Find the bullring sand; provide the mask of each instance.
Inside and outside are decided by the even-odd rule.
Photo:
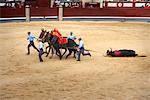
[[[27,22],[11,23],[1,23],[0,26],[0,100],[150,100],[150,24],[142,22],[97,22],[87,21],[75,22],[68,21],[64,22],[48,21],[50,22],[43,21],[45,22],[33,22],[25,23]],[[28,42],[26,39],[28,30],[38,36],[42,28],[46,28],[44,29],[49,30],[56,28],[65,36],[69,36],[69,32],[73,32],[77,37],[82,37],[84,41],[86,48],[92,50],[92,57],[81,57],[81,62],[77,62],[71,55],[68,59],[62,59],[61,62],[56,55],[51,59],[48,57],[43,56],[44,62],[40,64],[38,57],[38,53],[33,49],[31,49],[31,55],[26,55],[27,51],[27,47]],[[146,55],[147,57],[116,58],[108,57],[104,57],[103,55],[106,51],[110,47],[114,49],[132,49],[136,51],[139,55]],[[37,47],[39,42],[35,41]]]

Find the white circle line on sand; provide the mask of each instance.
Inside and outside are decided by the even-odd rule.
[[[126,17],[112,16],[99,16],[101,17],[97,16],[78,16],[74,17],[64,17],[62,18],[69,19],[138,19],[136,20],[140,19],[139,20],[141,19],[150,20],[150,17]],[[27,18],[25,17],[12,17],[10,18],[0,18],[0,21],[7,20],[24,20]],[[55,19],[58,17],[56,16],[35,16],[30,18],[36,19],[49,18]]]

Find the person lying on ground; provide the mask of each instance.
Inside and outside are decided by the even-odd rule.
[[[117,50],[112,51],[112,48],[111,50],[107,50],[106,54],[108,55],[106,56],[119,57],[134,57],[139,55],[137,54],[136,53],[134,50],[129,50],[125,49]]]

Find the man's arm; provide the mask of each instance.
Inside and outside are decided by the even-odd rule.
[[[29,36],[28,35],[27,40],[29,40]]]
[[[32,36],[30,37],[37,39],[38,40],[38,38],[36,38],[32,33]]]

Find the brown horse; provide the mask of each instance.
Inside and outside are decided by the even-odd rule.
[[[78,45],[76,44],[74,40],[68,39],[68,42],[64,44],[60,44],[58,41],[59,38],[57,36],[53,36],[52,40],[51,41],[52,44],[56,51],[57,49],[58,53],[60,49],[64,49],[65,51],[61,56],[62,58],[67,51],[68,49],[69,53],[66,57],[66,60],[72,53],[73,51],[74,53],[74,58],[77,51],[77,49],[76,49]]]

